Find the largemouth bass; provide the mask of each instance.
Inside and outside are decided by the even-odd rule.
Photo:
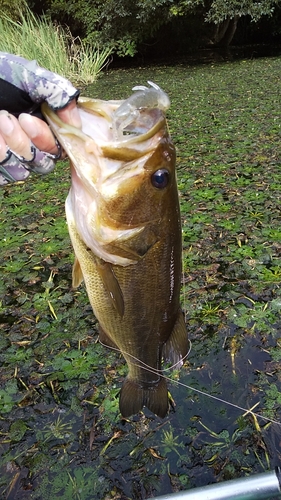
[[[169,105],[169,97],[156,85],[150,82],[150,87],[136,87],[136,91],[125,101],[104,101],[95,99],[79,98],[78,105],[83,126],[81,130],[65,124],[44,103],[42,110],[56,136],[62,145],[71,161],[72,186],[66,201],[66,215],[70,235],[75,254],[75,262],[73,268],[73,286],[78,286],[84,279],[92,308],[100,326],[99,336],[102,343],[120,350],[128,365],[128,374],[121,388],[119,403],[122,416],[127,417],[138,412],[145,406],[162,418],[168,411],[168,393],[166,383],[161,371],[162,356],[179,368],[188,352],[189,344],[183,314],[180,307],[181,259],[182,240],[179,204],[175,168],[175,148],[170,138],[165,117],[165,111]]]

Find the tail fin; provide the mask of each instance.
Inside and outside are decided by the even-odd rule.
[[[164,378],[161,377],[158,383],[145,388],[133,380],[126,378],[121,389],[119,404],[120,410],[123,417],[128,417],[137,413],[145,406],[151,411],[163,419],[166,415],[168,410],[168,395],[166,382]]]

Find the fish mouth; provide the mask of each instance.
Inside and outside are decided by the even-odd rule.
[[[124,101],[103,101],[92,99],[80,98],[77,103],[82,123],[82,129],[64,123],[53,110],[51,110],[45,101],[41,107],[42,113],[68,156],[81,182],[92,198],[97,198],[97,194],[107,199],[111,199],[120,189],[120,183],[130,179],[136,179],[144,170],[144,166],[152,155],[167,129],[167,125],[165,115],[161,109],[141,109],[136,116],[132,114],[130,121],[122,130],[122,136],[115,137],[113,115]]]
[[[112,101],[103,101],[107,104],[102,108],[97,103],[98,100],[93,100],[89,103],[85,98],[79,98],[77,104],[82,123],[81,129],[62,121],[54,111],[50,108],[46,102],[42,103],[41,108],[42,113],[49,124],[54,134],[66,148],[66,153],[69,155],[68,146],[64,144],[66,135],[73,136],[79,138],[84,142],[87,152],[91,153],[91,147],[95,148],[93,142],[103,148],[104,153],[108,152],[110,158],[110,147],[115,148],[121,148],[134,146],[151,138],[166,124],[166,120],[162,110],[158,109],[144,109],[139,111],[137,116],[133,116],[129,123],[122,130],[122,134],[115,135],[114,130],[114,125],[112,119],[114,112],[115,104],[112,105]],[[127,152],[130,156],[129,159],[126,155],[126,161],[142,155],[142,151],[133,150],[131,153]]]
[[[167,130],[165,115],[161,108],[143,108],[131,110],[130,98],[126,101],[104,101],[96,99],[80,98],[77,104],[82,124],[81,129],[65,123],[44,102],[41,107],[42,112],[70,160],[72,165],[72,186],[66,203],[67,217],[74,220],[80,237],[96,256],[112,264],[124,266],[135,264],[156,241],[155,236],[139,248],[138,243],[146,232],[146,227],[151,224],[151,220],[125,222],[112,211],[112,207],[123,201],[130,191],[138,190],[138,184],[144,178],[146,165],[154,153]],[[118,113],[125,107],[126,115],[120,120]],[[134,246],[134,238],[137,242]]]

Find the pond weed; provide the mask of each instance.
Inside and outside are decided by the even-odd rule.
[[[258,418],[256,414],[279,421],[281,404],[280,354],[281,260],[280,231],[280,127],[279,94],[280,58],[273,58],[193,67],[189,66],[142,68],[107,71],[87,93],[100,98],[117,99],[129,95],[133,86],[152,79],[169,93],[172,104],[168,113],[169,127],[178,152],[178,173],[183,235],[183,270],[181,295],[192,349],[184,367],[170,377],[169,388],[175,405],[163,422],[146,410],[128,420],[120,420],[118,408],[118,391],[127,372],[121,357],[97,343],[97,327],[83,286],[74,291],[71,286],[71,265],[73,257],[64,216],[64,201],[70,185],[68,164],[60,162],[54,173],[46,177],[33,177],[24,184],[9,186],[1,190],[1,250],[0,317],[1,321],[0,386],[0,492],[21,499],[76,498],[82,500],[145,498],[257,472],[273,467],[281,460],[280,427]]]

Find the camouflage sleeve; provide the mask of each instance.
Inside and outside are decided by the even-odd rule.
[[[43,119],[40,110],[40,105],[43,101],[47,101],[48,105],[54,110],[58,110],[63,108],[71,101],[78,98],[79,92],[68,80],[57,74],[40,67],[35,60],[31,61],[9,53],[0,52],[0,110],[5,110],[16,116],[23,112],[30,113],[38,116]],[[60,155],[54,155],[40,151],[31,144],[31,151],[33,155],[32,160],[28,161],[18,155],[14,152],[8,149],[6,157],[0,164],[0,185],[26,179],[31,171],[41,174],[45,174],[50,172],[54,169],[55,163]]]
[[[38,174],[45,174],[49,173],[54,169],[56,160],[60,159],[61,149],[59,143],[57,143],[59,152],[57,155],[41,151],[32,144],[31,145],[31,150],[32,156],[31,160],[27,160],[21,156],[18,155],[10,149],[8,149],[5,159],[0,164],[0,186],[17,181],[24,181],[29,176],[30,172],[34,172]]]
[[[11,84],[28,95],[33,103],[41,103],[46,100],[50,107],[55,110],[61,109],[67,105],[71,100],[78,97],[79,91],[66,79],[39,66],[36,61],[30,61],[18,56],[2,52],[0,52],[0,79]]]

